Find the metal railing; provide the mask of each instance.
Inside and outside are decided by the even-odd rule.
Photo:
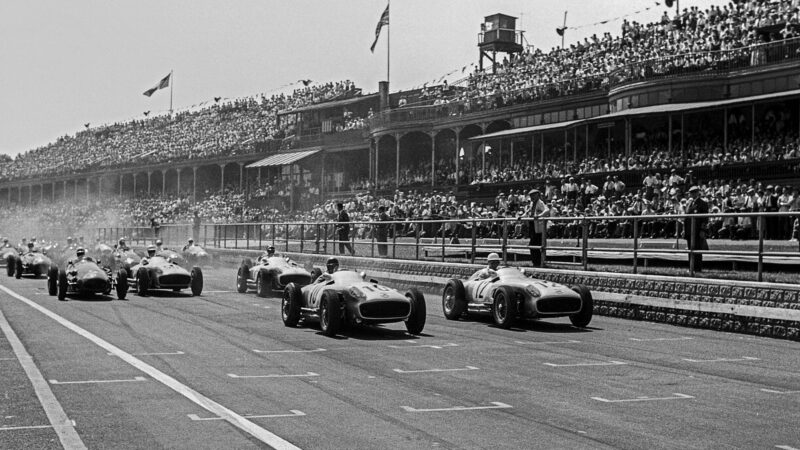
[[[531,259],[540,254],[541,267],[547,267],[553,257],[553,263],[588,270],[593,261],[609,257],[625,260],[632,273],[638,273],[648,260],[673,260],[685,257],[688,261],[690,275],[695,276],[699,256],[706,255],[720,257],[730,262],[755,265],[758,281],[763,281],[764,264],[790,264],[796,271],[800,260],[800,249],[796,243],[788,251],[780,251],[791,244],[771,245],[779,250],[765,251],[766,230],[774,225],[774,221],[792,221],[800,216],[800,212],[775,213],[755,212],[685,215],[593,216],[531,218],[474,218],[451,220],[351,221],[347,239],[341,239],[335,222],[248,223],[204,224],[196,228],[189,224],[163,225],[158,232],[146,227],[97,228],[98,236],[103,242],[113,242],[125,236],[130,244],[146,245],[159,238],[168,246],[181,246],[190,237],[205,247],[221,249],[262,250],[271,244],[279,251],[318,254],[349,254],[352,248],[357,256],[413,260],[449,260],[474,263],[482,260],[489,252],[497,252],[505,262]],[[687,228],[690,236],[700,236],[704,229],[700,220],[728,221],[746,219],[752,236],[731,247],[726,239],[699,239],[690,249],[679,236],[682,229]],[[656,222],[670,222],[675,225],[674,239],[647,239],[642,236],[642,230]],[[590,228],[611,223],[624,227],[627,232],[623,240],[590,236]],[[563,224],[569,225],[575,231],[567,238],[548,237],[549,232]],[[531,230],[541,230],[541,244],[531,245]]]

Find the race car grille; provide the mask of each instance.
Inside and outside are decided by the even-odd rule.
[[[579,298],[567,297],[557,297],[553,298],[544,298],[537,301],[536,306],[539,313],[571,313],[579,311],[581,306],[581,301]]]
[[[171,274],[169,275],[162,275],[159,279],[159,284],[164,287],[183,286],[187,286],[191,283],[191,278],[189,275],[179,274]]]
[[[310,283],[310,276],[302,274],[294,274],[292,275],[283,275],[279,277],[279,282],[282,288],[290,283],[295,283],[299,285],[306,285]]]
[[[409,316],[410,311],[410,304],[398,301],[379,301],[361,304],[359,308],[362,318],[369,319],[393,318]]]
[[[94,292],[103,292],[107,290],[108,284],[105,280],[98,278],[94,278],[92,279],[86,279],[81,282],[80,287],[82,290]]]

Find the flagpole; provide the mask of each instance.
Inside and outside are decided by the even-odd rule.
[[[389,81],[390,83],[390,33],[392,20],[390,18],[387,25],[387,85],[390,86]],[[390,9],[390,0],[387,0],[387,11],[391,10]],[[390,15],[391,18],[391,12]]]
[[[172,114],[173,110],[173,96],[174,78],[173,71],[171,68],[170,77],[170,114]]]

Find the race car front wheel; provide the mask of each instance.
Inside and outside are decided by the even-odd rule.
[[[578,293],[581,298],[581,308],[579,312],[568,316],[573,326],[583,328],[588,326],[591,321],[593,314],[593,299],[590,290],[584,285],[577,285],[572,287],[572,290]]]
[[[51,296],[56,296],[58,292],[58,277],[59,271],[57,267],[51,266],[48,272],[47,282],[48,288],[48,294]]]
[[[418,335],[422,333],[426,319],[426,305],[424,295],[417,289],[413,288],[405,295],[411,302],[411,309],[409,317],[405,322],[407,330],[411,335]]]
[[[443,312],[447,320],[457,320],[466,310],[465,288],[461,280],[457,279],[451,279],[448,282],[443,292],[442,302]]]
[[[268,272],[261,270],[257,275],[256,282],[256,286],[257,296],[262,298],[267,297],[268,293],[270,290],[270,276]]]
[[[58,273],[58,300],[62,301],[66,299],[68,284],[66,271],[62,268]]]
[[[247,282],[249,274],[250,266],[243,262],[240,266],[237,273],[237,293],[245,293],[248,287]]]
[[[125,300],[128,290],[128,272],[123,268],[118,271],[116,282],[116,288],[117,298],[120,300]]]
[[[193,296],[200,296],[202,292],[203,288],[204,281],[203,277],[203,273],[200,267],[194,266],[191,272],[191,291]]]
[[[281,307],[282,319],[285,326],[290,327],[294,327],[298,324],[300,317],[302,296],[301,287],[294,283],[289,283],[284,290]]]
[[[326,293],[321,299],[319,317],[320,315],[320,327],[323,334],[327,336],[335,336],[338,332],[341,325],[341,312],[337,300]]]
[[[14,255],[9,255],[6,260],[7,267],[7,273],[8,277],[10,277],[14,276],[14,274],[16,266],[16,259]]]
[[[495,323],[498,327],[505,328],[509,328],[512,324],[515,318],[517,309],[516,306],[516,302],[511,291],[506,286],[501,286],[495,291],[494,300],[492,308],[492,315]]]

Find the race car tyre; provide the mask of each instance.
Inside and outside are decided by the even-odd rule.
[[[243,262],[240,266],[237,273],[237,277],[236,284],[238,293],[245,293],[248,287],[247,282],[249,276],[250,266]]]
[[[7,275],[10,277],[14,276],[14,274],[16,266],[16,257],[13,255],[8,255],[7,260],[6,258],[7,270]]]
[[[66,299],[67,291],[68,287],[67,276],[65,269],[60,269],[58,273],[58,290],[57,294],[58,296],[58,300],[62,301]]]
[[[14,275],[16,279],[20,279],[23,271],[23,267],[21,258],[15,258],[15,271]]]
[[[144,267],[140,267],[137,272],[136,276],[137,288],[137,294],[143,297],[148,295],[148,292],[150,283],[150,279],[148,270]]]
[[[127,271],[123,268],[118,271],[116,282],[116,292],[118,300],[125,300],[128,290],[128,278]]]
[[[294,283],[289,283],[284,290],[281,307],[282,319],[285,326],[290,327],[296,327],[299,321],[301,310],[302,292],[300,286]]]
[[[253,263],[251,258],[245,258],[242,263],[242,265],[246,265],[248,267],[253,267],[254,264]]]
[[[279,277],[277,276],[270,276],[269,279],[270,279],[271,287],[272,290],[281,290],[281,287],[279,283]]]
[[[408,293],[407,291],[406,296],[411,302],[411,309],[409,317],[405,322],[407,330],[411,335],[418,335],[422,333],[426,319],[426,305],[424,296],[417,288],[413,288]]]
[[[443,292],[442,302],[443,312],[447,320],[457,320],[466,310],[466,298],[465,289],[462,281],[458,279],[451,279],[448,282]]]
[[[57,267],[51,266],[48,272],[47,282],[48,290],[48,294],[51,296],[56,296],[58,292],[58,277],[59,271]]]
[[[501,286],[496,290],[493,301],[492,312],[492,316],[495,323],[498,327],[505,328],[509,328],[515,319],[517,310],[516,301],[510,289],[505,286]]]
[[[268,272],[262,270],[257,274],[256,283],[256,290],[257,296],[262,298],[267,297],[270,289],[269,276]]]
[[[323,334],[330,337],[335,336],[338,332],[341,326],[341,313],[338,302],[336,298],[325,293],[322,297],[320,304],[320,310],[319,314],[320,318],[320,327]]]
[[[322,276],[322,270],[319,268],[315,267],[311,269],[310,275],[311,273],[311,283],[313,283],[321,274]]]
[[[200,296],[202,292],[203,288],[203,275],[202,271],[200,267],[196,266],[192,268],[191,275],[192,276],[191,283],[191,291],[193,296]]]
[[[40,269],[41,271],[41,269],[39,265],[34,265],[31,271],[35,279],[39,279],[41,275]]]
[[[581,307],[580,311],[569,316],[570,322],[574,325],[572,326],[583,328],[590,324],[593,314],[593,300],[591,292],[585,285],[578,284],[572,287],[572,290],[578,293],[581,298]]]

